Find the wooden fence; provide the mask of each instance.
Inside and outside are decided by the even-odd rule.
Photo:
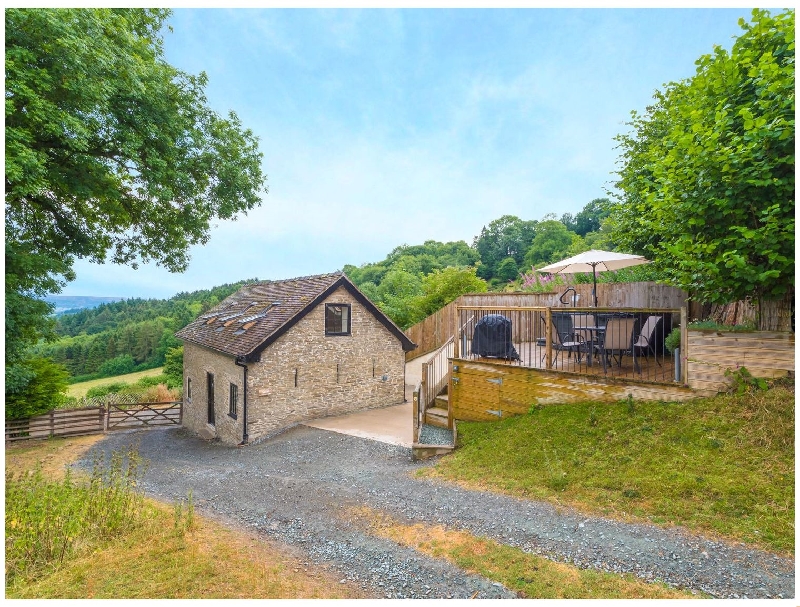
[[[103,433],[110,431],[171,425],[180,425],[182,421],[182,401],[170,401],[158,403],[123,404],[119,403],[73,409],[54,410],[41,415],[21,420],[5,420],[5,438],[6,442],[22,440],[85,435]]]
[[[732,380],[724,375],[729,368],[734,373],[739,367],[745,367],[753,376],[763,378],[774,378],[794,374],[795,342],[794,333],[784,332],[726,332],[707,330],[688,330],[688,339],[687,366],[688,386],[711,393],[727,389]]]
[[[406,354],[406,359],[410,360],[438,349],[456,332],[456,308],[471,306],[486,308],[502,308],[523,307],[528,308],[565,306],[558,300],[566,287],[561,287],[559,292],[541,293],[483,293],[463,295],[434,314],[406,330],[405,334],[419,347]],[[599,283],[597,287],[598,307],[613,308],[665,309],[687,307],[689,318],[698,317],[699,304],[688,302],[686,292],[678,288],[652,282],[639,282],[637,283]],[[577,297],[575,306],[592,306],[591,284],[573,284]],[[572,304],[571,292],[567,303]]]

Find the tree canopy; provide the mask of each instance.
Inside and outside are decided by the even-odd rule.
[[[739,20],[743,33],[736,39],[730,52],[720,47],[699,59],[694,77],[666,85],[643,115],[633,111],[630,132],[617,137],[621,154],[618,187],[622,194],[610,220],[614,239],[627,250],[645,255],[659,265],[670,282],[711,303],[726,303],[750,297],[769,300],[779,299],[794,287],[794,120],[795,110],[794,11],[789,11],[773,16],[765,10],[753,10],[751,21]]]
[[[127,264],[153,262],[175,272],[187,268],[189,246],[207,242],[212,218],[229,219],[258,205],[266,188],[257,139],[232,112],[223,118],[208,107],[204,91],[206,75],[189,75],[168,64],[163,57],[161,30],[170,11],[148,9],[7,9],[5,13],[6,155],[5,159],[6,317],[6,375],[16,379],[6,385],[7,396],[31,382],[33,364],[13,369],[25,356],[26,347],[48,334],[47,307],[38,300],[47,293],[58,292],[65,282],[73,279],[72,264],[78,258]]]
[[[524,257],[535,235],[538,222],[534,220],[526,221],[512,215],[505,215],[489,223],[482,229],[480,235],[476,236],[473,242],[473,246],[480,255],[481,265],[478,269],[477,275],[482,278],[489,279],[496,276],[499,264],[507,257],[511,256],[519,267],[523,264]]]

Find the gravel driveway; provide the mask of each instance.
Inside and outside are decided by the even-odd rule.
[[[263,443],[242,448],[230,447],[188,436],[178,427],[110,435],[93,448],[110,452],[134,443],[150,464],[142,484],[149,496],[168,501],[186,497],[192,490],[197,511],[252,528],[304,552],[309,562],[339,570],[343,584],[347,579],[379,597],[396,598],[513,598],[517,594],[485,578],[469,574],[445,562],[368,534],[342,514],[349,508],[363,505],[382,510],[401,521],[441,524],[495,540],[555,560],[611,572],[628,572],[648,580],[700,591],[722,598],[794,598],[794,561],[737,544],[719,542],[677,531],[624,523],[556,510],[547,504],[461,488],[436,481],[412,478],[411,472],[430,463],[412,463],[407,448],[299,425]],[[91,451],[82,462],[91,462]]]

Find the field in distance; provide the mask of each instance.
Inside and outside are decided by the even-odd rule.
[[[94,387],[117,383],[133,384],[143,377],[157,376],[163,374],[163,367],[159,367],[153,369],[117,376],[109,377],[72,384],[68,388],[67,395],[71,397],[80,398],[85,397],[88,390]]]

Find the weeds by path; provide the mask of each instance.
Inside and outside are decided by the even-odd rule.
[[[68,470],[62,480],[49,480],[43,475],[40,466],[31,472],[16,474],[7,471],[5,488],[6,562],[6,580],[12,586],[20,579],[30,579],[61,565],[70,557],[77,546],[114,537],[123,531],[140,525],[146,515],[143,505],[143,495],[135,489],[142,462],[135,450],[124,454],[114,452],[107,470],[101,454],[95,460],[91,477],[87,482],[75,481]]]
[[[6,448],[6,598],[364,598],[363,591],[340,583],[332,575],[286,555],[257,536],[231,530],[196,515],[192,493],[170,506],[144,498],[137,485],[143,464],[136,450],[113,454],[108,462],[96,456],[91,475],[73,475],[64,467],[94,442],[95,436],[78,439],[55,439],[18,444]]]

